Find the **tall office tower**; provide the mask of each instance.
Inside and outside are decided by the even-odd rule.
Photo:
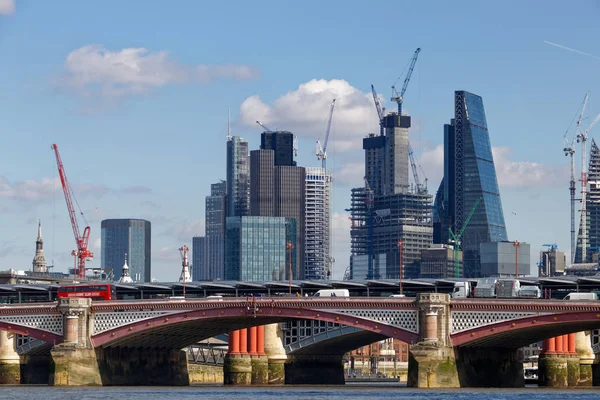
[[[32,264],[33,268],[33,272],[43,273],[47,273],[47,267],[45,257],[43,251],[43,243],[41,227],[41,220],[38,223],[38,231],[36,243],[36,250],[34,258]]]
[[[285,165],[275,165],[275,150],[255,150],[250,152],[250,169],[251,175],[250,202],[250,216],[268,216],[294,218],[296,220],[298,256],[298,265],[304,265],[305,180],[305,168],[301,167]],[[304,270],[300,267],[294,279],[304,279]]]
[[[250,152],[250,174],[251,178],[250,195],[250,215],[255,216],[274,216],[274,151],[270,150],[254,150]]]
[[[407,115],[400,116],[396,113],[389,113],[382,121],[383,135],[370,134],[362,140],[365,153],[365,187],[351,189],[351,246],[350,275],[351,279],[399,278],[402,263],[402,277],[410,276],[408,265],[420,259],[421,251],[430,247],[433,233],[431,217],[432,211],[432,196],[425,191],[410,190],[409,179],[408,130],[411,125],[411,118]]]
[[[206,241],[204,236],[196,236],[192,238],[192,281],[201,281],[210,280],[206,266],[205,257],[206,259],[205,243]]]
[[[450,124],[444,126],[444,177],[440,184],[436,198],[434,218],[435,238],[438,243],[449,243],[449,227],[454,232],[458,232],[464,225],[470,213],[474,209],[472,216],[465,228],[461,239],[465,277],[481,277],[480,243],[507,241],[507,235],[487,124],[482,100],[480,96],[464,91],[455,91],[455,117]],[[481,199],[476,207],[477,199]]]
[[[305,221],[305,236],[304,277],[309,280],[330,279],[331,275],[330,222],[330,189],[331,175],[326,173],[323,168],[308,167],[306,170]]]
[[[594,261],[594,254],[600,253],[600,151],[594,139],[592,139],[589,158],[588,175],[588,181],[589,187],[586,194],[586,202],[587,216],[586,220],[587,236],[586,260],[582,260],[581,237],[581,232],[582,226],[580,220],[575,257],[575,263],[589,263]]]
[[[400,117],[395,113],[391,113],[383,118],[384,135],[369,134],[363,141],[363,148],[365,152],[365,177],[375,195],[385,195],[409,192],[409,165],[408,142],[408,131],[411,125],[411,117],[406,115]]]
[[[118,277],[123,276],[123,261],[126,253],[129,266],[129,274],[134,281],[141,282],[151,282],[151,222],[141,219],[108,219],[101,222],[101,266],[104,271],[112,270],[113,276]]]
[[[232,136],[227,142],[227,175],[226,179],[227,185],[227,216],[244,216],[249,215],[250,193],[250,176],[249,165],[248,144],[244,139],[237,136]]]
[[[293,148],[294,138],[292,133],[287,131],[269,131],[261,133],[261,150],[274,150],[274,164],[277,166],[295,166],[296,162],[293,160],[294,156],[294,150]]]
[[[255,281],[287,280],[290,276],[290,269],[293,280],[298,274],[298,248],[296,238],[296,220],[289,218],[256,216],[245,216],[241,217],[227,217],[225,280]],[[293,246],[286,246],[289,242]]]
[[[205,250],[206,254],[205,259],[205,268],[206,274],[201,274],[209,280],[223,279],[224,273],[224,240],[225,228],[226,206],[226,182],[222,181],[218,183],[211,184],[211,195],[206,197],[205,202]]]

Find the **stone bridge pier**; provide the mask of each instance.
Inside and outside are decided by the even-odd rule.
[[[524,387],[523,366],[516,349],[480,347],[453,347],[450,339],[451,327],[450,296],[446,294],[427,293],[418,295],[417,302],[419,321],[419,341],[411,346],[409,358],[408,387],[444,388],[463,387]]]
[[[90,311],[91,300],[78,298],[59,299],[58,309],[63,315],[64,342],[54,346],[51,351],[51,363],[49,384],[55,386],[131,385],[168,385],[172,386],[189,385],[186,353],[182,350],[162,349],[129,348],[123,347],[93,348],[90,339],[93,323],[93,318]]]

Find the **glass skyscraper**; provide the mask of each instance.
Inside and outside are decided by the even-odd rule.
[[[206,274],[201,274],[209,280],[223,279],[224,269],[224,241],[225,227],[226,205],[226,182],[222,181],[211,185],[211,196],[207,196],[205,202],[205,227],[206,231],[205,238],[205,270]]]
[[[293,279],[297,279],[297,255],[296,221],[290,218],[276,217],[250,216],[242,217],[227,217],[225,272],[225,280],[256,281],[265,281],[289,279],[290,257],[291,253],[291,266]],[[293,244],[291,251],[286,246],[287,242]]]
[[[206,254],[205,253],[205,236],[196,236],[192,238],[192,267],[191,271],[192,275],[192,280],[194,281],[209,280],[208,273],[205,263]]]
[[[144,282],[151,282],[151,224],[149,221],[140,219],[108,219],[101,222],[101,266],[105,271],[112,270],[115,279],[121,278],[125,257],[127,253],[127,261],[131,278],[135,281]]]
[[[466,222],[478,199],[481,199],[465,229],[461,239],[465,277],[481,277],[480,243],[507,241],[507,235],[490,140],[482,98],[477,95],[464,91],[455,91],[455,115],[450,124],[444,126],[444,176],[435,199],[434,210],[434,243],[449,243],[449,229],[457,233]]]
[[[248,144],[244,139],[237,136],[233,136],[227,142],[227,176],[226,180],[227,184],[227,216],[244,216],[249,214],[250,200],[250,181]]]

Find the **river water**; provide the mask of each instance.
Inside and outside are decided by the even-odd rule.
[[[286,400],[302,399],[311,400],[368,400],[378,399],[441,400],[449,399],[456,400],[485,400],[489,399],[508,400],[567,400],[600,398],[600,388],[558,390],[534,387],[521,389],[413,389],[398,385],[349,384],[342,386],[298,386],[264,387],[197,386],[189,387],[109,387],[69,388],[34,386],[30,387],[24,386],[0,387],[0,399],[39,400],[147,400],[170,399],[243,400],[247,399]]]

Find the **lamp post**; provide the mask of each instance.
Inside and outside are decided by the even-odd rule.
[[[402,294],[403,292],[402,284],[403,266],[403,251],[404,243],[403,241],[399,241],[398,240],[397,245],[399,249],[399,293]]]
[[[519,274],[518,267],[518,251],[520,244],[520,242],[516,240],[513,243],[514,247],[515,245],[516,253],[516,278],[518,279]]]
[[[289,265],[289,293],[291,296],[292,284],[292,250],[294,249],[294,245],[291,241],[286,243],[286,248],[288,249]]]

